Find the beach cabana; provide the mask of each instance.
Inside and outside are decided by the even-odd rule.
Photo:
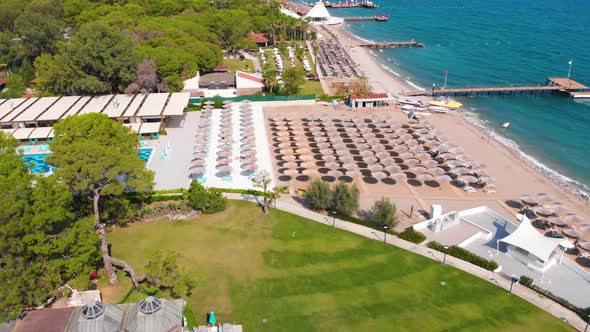
[[[498,240],[498,246],[501,242],[506,245],[506,249],[508,254],[530,267],[543,271],[549,268],[556,260],[559,255],[558,248],[563,239],[546,237],[537,231],[526,216],[519,215],[521,222],[517,229],[509,235],[503,238]]]

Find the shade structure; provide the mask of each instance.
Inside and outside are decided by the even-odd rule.
[[[395,173],[401,171],[401,167],[399,165],[395,164],[391,165],[389,165],[385,166],[385,170],[391,173]]]
[[[280,143],[277,145],[279,149],[287,148],[291,147],[291,143],[289,142],[284,142]]]
[[[342,156],[340,157],[340,161],[342,161],[344,163],[348,163],[354,161],[354,158],[352,156],[348,155],[344,156]]]
[[[547,202],[551,201],[552,199],[550,195],[546,193],[538,193],[536,196],[540,201]]]
[[[410,165],[415,165],[420,163],[420,160],[415,158],[407,158],[409,159],[404,159],[404,163]]]
[[[584,221],[584,219],[578,215],[574,214],[569,214],[563,217],[563,219],[569,223],[580,223]]]
[[[217,164],[229,164],[233,161],[232,160],[231,158],[223,157],[216,160]]]
[[[429,168],[429,173],[430,173],[436,176],[440,175],[444,175],[446,174],[445,170],[439,167],[432,167],[434,168]]]
[[[288,169],[283,172],[286,175],[291,176],[295,176],[299,174],[299,172],[295,169]]]
[[[243,169],[250,171],[254,171],[258,169],[258,165],[253,163],[251,164],[245,164],[243,167]]]
[[[320,143],[329,141],[330,140],[326,137],[314,137],[314,141],[318,143]]]
[[[337,160],[336,156],[332,155],[324,155],[320,156],[322,160],[323,160],[327,162],[332,162],[336,160]]]
[[[562,231],[563,233],[564,234],[572,238],[578,238],[582,236],[583,235],[582,232],[579,231],[575,229],[571,228],[567,228]]]
[[[545,217],[550,216],[554,214],[554,211],[551,209],[547,207],[543,206],[536,206],[538,207],[534,207],[533,210],[537,215],[543,216]]]
[[[203,152],[198,152],[193,154],[193,157],[199,159],[205,159],[207,157],[207,153]]]
[[[411,168],[412,172],[416,173],[421,174],[429,173],[429,169],[421,165],[416,165]]]
[[[305,162],[302,162],[300,165],[301,167],[306,168],[311,168],[316,166],[317,165],[313,162],[309,161]]]
[[[421,153],[416,154],[415,157],[422,160],[430,159],[431,158],[430,154],[429,154],[425,152],[421,152]]]
[[[279,152],[280,154],[285,155],[290,155],[294,153],[294,150],[290,148],[286,148],[284,149],[280,149]]]
[[[374,156],[376,154],[372,151],[368,150],[365,150],[360,152],[360,155],[364,157]]]
[[[218,141],[220,143],[233,143],[233,139],[228,137],[224,138],[223,138]]]
[[[337,149],[336,154],[341,156],[350,155],[351,153],[350,151],[346,149],[341,149],[343,150],[338,150]]]
[[[248,157],[253,156],[257,155],[256,154],[256,150],[250,149],[245,150],[241,151],[241,155],[244,156]]]
[[[242,142],[245,143],[255,142],[256,138],[253,136],[249,137],[246,137],[241,139]],[[289,140],[289,137],[279,137],[282,138],[286,138],[286,140]]]
[[[452,178],[448,175],[444,174],[442,175],[436,175],[435,178],[437,182],[442,183],[447,183],[452,181]]]
[[[241,148],[246,149],[253,149],[257,146],[256,145],[254,142],[250,142],[248,143],[243,144],[242,143]]]
[[[342,143],[335,143],[334,145],[333,143],[333,148],[338,150],[339,149],[345,149],[347,148],[346,144]]]
[[[460,180],[465,183],[474,183],[478,181],[478,179],[476,177],[468,175],[462,175],[464,176],[460,176],[459,179]]]
[[[404,145],[396,145],[395,147],[394,145],[393,151],[398,152],[404,152],[409,150],[409,147]]]
[[[394,159],[390,157],[382,159],[381,158],[381,163],[385,165],[391,165],[396,163]]]
[[[218,130],[222,133],[227,134],[227,133],[231,133],[233,132],[233,128],[229,127],[223,127]]]
[[[346,175],[350,177],[355,178],[362,176],[362,173],[360,171],[354,170],[347,170],[346,173]]]
[[[306,169],[302,171],[302,174],[308,176],[314,176],[318,174],[319,172],[317,170],[313,169]]]
[[[381,159],[389,158],[390,156],[391,155],[387,152],[383,151],[376,153],[376,157],[380,158]]]
[[[563,213],[569,211],[569,208],[563,204],[558,202],[554,202],[546,205],[545,206],[553,210],[554,212],[559,213]]]
[[[339,137],[331,137],[330,140],[332,143],[341,143],[343,142],[343,138]],[[317,141],[318,141],[318,138],[314,139]]]
[[[577,229],[584,233],[590,233],[590,224],[584,224],[577,226]]]
[[[557,216],[554,216],[552,217],[547,218],[547,221],[555,225],[560,226],[565,226],[569,224],[561,218]]]
[[[387,174],[381,171],[372,171],[371,174],[372,177],[378,180],[381,180],[387,177]]]
[[[205,172],[206,171],[205,167],[199,166],[195,166],[197,167],[192,167],[191,169],[191,173],[196,174],[201,174]]]
[[[292,169],[293,168],[297,168],[298,166],[298,164],[294,162],[287,162],[283,164],[283,167]]]
[[[327,162],[325,163],[325,167],[330,168],[336,168],[340,167],[340,164],[337,162],[331,161],[333,162]]]
[[[299,158],[299,160],[306,161],[311,161],[315,160],[314,156],[312,155],[300,155]]]
[[[422,173],[424,174],[420,174],[416,177],[421,181],[433,181],[437,179],[432,175],[427,173]]]
[[[525,204],[530,205],[535,205],[539,204],[539,200],[536,198],[530,195],[525,195],[521,196],[521,199]]]
[[[192,161],[192,165],[195,166],[199,166],[204,165],[206,164],[206,160],[202,159],[195,159],[193,160]]]
[[[232,167],[228,165],[224,164],[222,165],[218,165],[216,169],[221,172],[223,173],[227,173],[232,171]]]
[[[378,159],[377,158],[372,156],[367,156],[369,157],[363,157],[363,161],[367,163],[368,164],[372,164],[376,163]]]
[[[290,136],[290,133],[286,131],[283,131],[275,133],[275,136],[283,137]]]
[[[407,179],[407,174],[402,172],[398,172],[394,173],[391,173],[390,177],[396,180],[400,180]]]
[[[434,167],[438,165],[438,162],[434,160],[430,159],[431,160],[424,160],[423,159],[422,164],[427,166],[430,167]]]
[[[385,169],[384,168],[382,165],[378,164],[374,164],[374,165],[367,166],[369,167],[367,168],[373,172],[381,171]]]
[[[580,241],[578,244],[579,247],[587,251],[590,251],[590,241]]]
[[[318,148],[323,149],[329,148],[330,147],[330,143],[324,142],[323,143],[319,143],[317,144]]]
[[[311,154],[311,150],[308,148],[300,148],[296,150],[296,153],[299,154]]]
[[[223,151],[218,151],[217,154],[218,157],[228,157],[232,155],[232,152],[231,151],[227,151],[221,150]]]
[[[344,175],[344,173],[340,171],[336,170],[330,170],[332,171],[328,171],[327,175],[331,176],[335,178],[338,178]]]
[[[257,162],[257,158],[253,157],[245,157],[247,158],[242,158],[242,160],[241,160],[243,164],[253,164]]]
[[[281,158],[282,160],[289,161],[294,161],[298,158],[296,156],[292,155],[282,155]]]
[[[342,166],[342,168],[349,170],[356,170],[358,167],[359,166],[355,163],[344,163]]]
[[[218,146],[218,148],[219,150],[230,151],[234,148],[233,147],[231,144],[222,144]]]
[[[232,127],[232,122],[230,121],[224,121],[220,123],[220,125],[221,127],[230,128]]]

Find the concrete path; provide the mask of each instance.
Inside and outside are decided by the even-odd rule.
[[[587,324],[573,312],[567,309],[553,301],[542,296],[536,292],[526,287],[516,284],[513,288],[513,294],[518,296],[524,299],[574,327],[582,332]],[[511,281],[502,276],[451,256],[446,256],[446,264],[464,271],[487,281],[507,290],[510,288]],[[311,220],[332,226],[333,221],[332,217],[313,212],[305,208],[296,202],[290,197],[283,196],[276,203],[276,208]],[[386,243],[412,252],[442,263],[443,257],[443,253],[436,251],[424,246],[415,244],[401,239],[395,236],[387,236]],[[348,231],[367,238],[384,242],[384,234],[371,228],[338,219],[335,219],[335,227],[341,229]],[[257,201],[258,197],[252,195],[236,194],[225,194],[228,199],[244,200],[251,201]]]

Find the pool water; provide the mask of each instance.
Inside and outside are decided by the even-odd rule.
[[[49,172],[52,166],[46,163],[46,157],[51,154],[47,153],[48,154],[28,154],[23,156],[23,159],[30,168],[31,172],[35,174],[45,173]],[[152,154],[153,148],[145,148],[139,150],[138,155],[141,159],[147,162]]]

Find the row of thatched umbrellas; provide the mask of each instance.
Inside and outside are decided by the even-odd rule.
[[[567,236],[575,239],[580,238],[585,234],[590,234],[590,224],[582,224],[585,220],[577,214],[569,213],[569,208],[562,203],[554,201],[551,196],[545,193],[540,193],[535,195],[531,194],[522,195],[521,200],[525,208],[525,212],[532,212],[541,220],[545,220],[554,226],[565,227],[562,231]]]
[[[217,149],[216,170],[222,175],[226,175],[232,172],[231,162],[233,154],[232,150],[236,139],[233,133],[233,104],[229,101],[225,101],[220,111],[220,119],[218,137],[216,151]],[[239,111],[240,143],[240,156],[242,168],[248,171],[255,171],[258,167],[256,163],[256,149],[251,105],[246,101],[238,107]],[[213,114],[213,102],[206,102],[201,113],[201,119],[195,137],[195,145],[193,157],[192,174],[204,174],[206,171],[206,160],[211,143],[210,138],[215,136],[211,136],[211,118]]]
[[[323,169],[325,174],[334,178],[345,176],[352,178],[367,176],[380,180],[387,178],[400,181],[411,175],[412,179],[427,182],[449,182],[453,179],[466,182],[479,182],[482,178],[475,177],[470,169],[476,168],[480,177],[486,174],[476,162],[462,162],[456,159],[453,151],[460,151],[437,137],[440,133],[433,130],[427,121],[419,122],[411,118],[406,125],[396,122],[391,122],[390,116],[373,120],[355,116],[346,120],[337,119],[324,121],[325,115],[316,116],[311,114],[300,120],[290,117],[269,119],[275,145],[278,149],[278,155],[282,160],[283,174],[291,177],[300,175],[313,176],[321,173],[315,168]],[[442,151],[441,158],[435,159],[434,151]],[[487,177],[483,179],[491,182],[493,178]]]

